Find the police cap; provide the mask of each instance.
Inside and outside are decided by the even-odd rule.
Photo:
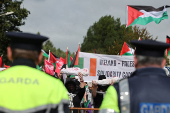
[[[11,39],[10,47],[13,49],[14,48],[29,50],[32,50],[41,51],[43,42],[47,40],[48,38],[44,36],[33,34],[29,33],[17,32],[7,32],[6,35],[9,39]]]
[[[134,41],[129,42],[136,47],[135,54],[136,55],[140,55],[154,57],[164,57],[165,52],[165,48],[166,49],[170,47],[170,44],[165,43],[152,40],[142,40],[140,41],[136,40],[132,40]]]

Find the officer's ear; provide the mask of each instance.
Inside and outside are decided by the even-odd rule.
[[[40,52],[38,59],[37,64],[40,64],[43,58],[43,52]]]
[[[136,57],[134,55],[134,65],[137,70],[138,64],[138,62]]]
[[[166,59],[163,59],[162,63],[161,64],[161,68],[165,68],[164,67],[166,64]]]
[[[12,51],[11,47],[8,46],[7,49],[7,56],[10,61],[14,60],[12,58]]]

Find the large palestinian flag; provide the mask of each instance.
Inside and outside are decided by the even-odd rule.
[[[127,6],[128,12],[128,18],[127,27],[130,26],[134,25],[135,24],[145,25],[153,21],[155,21],[156,24],[158,24],[164,19],[168,19],[168,17],[167,13],[166,8],[170,7],[170,6],[164,6],[157,8],[157,9],[151,6],[139,6],[129,5]]]

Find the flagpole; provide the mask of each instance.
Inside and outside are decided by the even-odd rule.
[[[67,48],[67,53],[66,54],[68,58],[68,46]],[[68,67],[66,62],[66,64],[66,70]],[[67,60],[67,59],[66,58],[66,60]]]
[[[125,12],[125,21],[126,29],[126,33],[128,40],[128,42],[130,42],[128,34],[127,23],[126,19],[127,15],[127,11],[128,9],[126,5]]]
[[[48,62],[50,59],[50,51],[49,49],[49,53]]]
[[[125,12],[125,24],[127,29],[127,26],[126,19],[127,13],[126,15],[127,7],[126,5]]]
[[[80,41],[79,43],[79,48],[80,46]]]

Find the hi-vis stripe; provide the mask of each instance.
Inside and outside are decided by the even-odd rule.
[[[90,71],[89,76],[96,76],[96,71],[97,59],[95,58],[90,58],[90,70],[89,68]],[[84,68],[84,58],[79,57],[79,66],[78,67],[82,69]]]
[[[62,99],[59,104],[49,104],[36,107],[24,110],[13,110],[3,107],[0,106],[0,112],[11,113],[30,113],[37,112],[41,111],[46,110],[46,113],[51,113],[49,112],[53,109],[58,109],[56,110],[60,113],[66,113],[64,112],[68,110],[68,107],[65,108],[65,106],[68,106],[69,102],[70,101]]]

